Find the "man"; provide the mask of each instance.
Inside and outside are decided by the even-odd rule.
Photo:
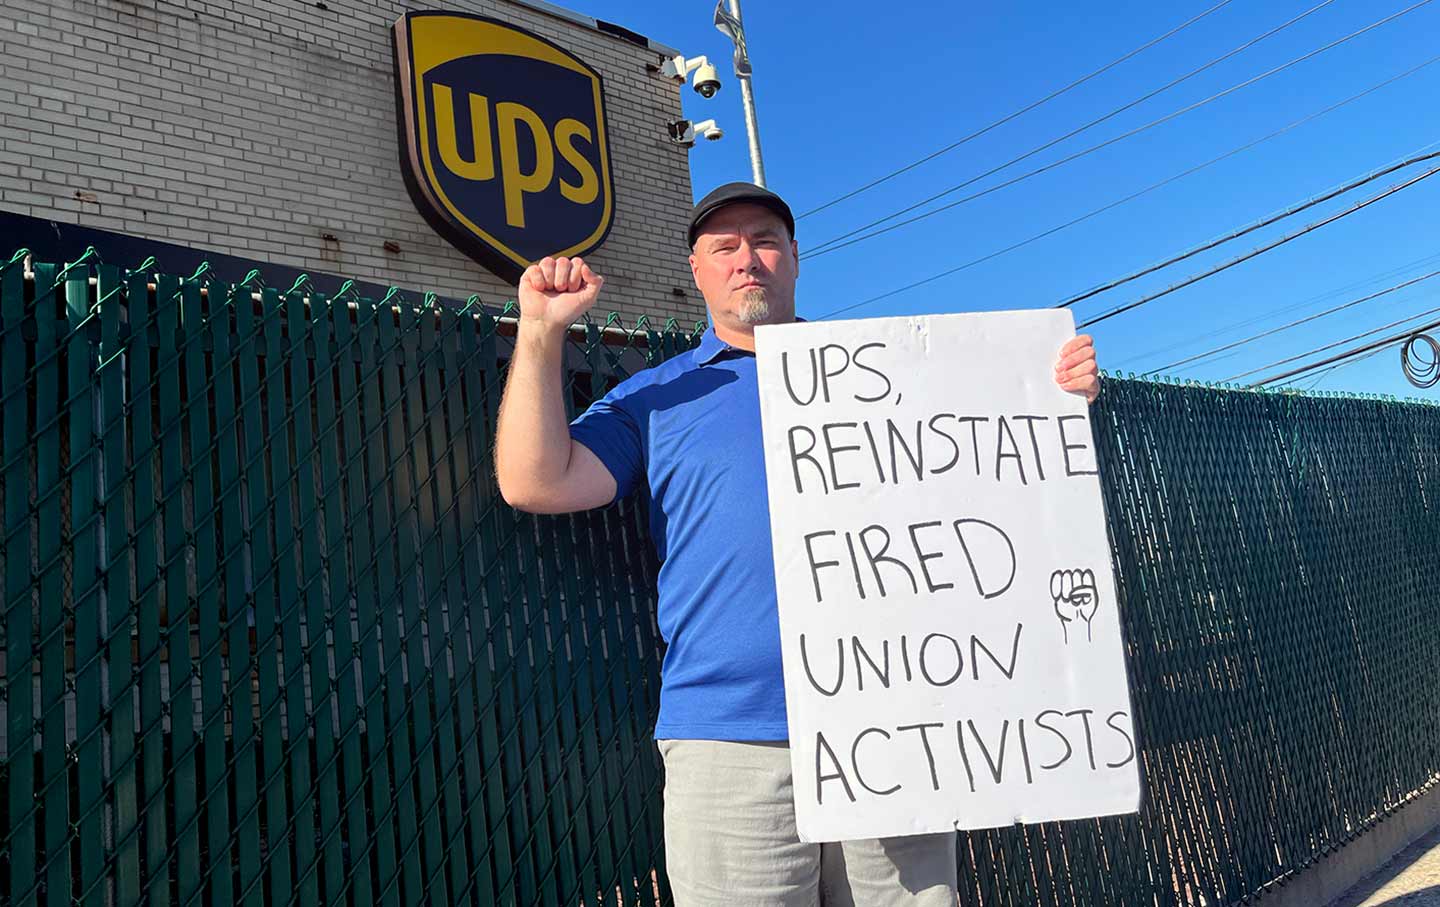
[[[695,205],[689,222],[690,269],[709,310],[711,326],[697,348],[629,378],[567,426],[563,401],[561,358],[568,328],[594,305],[604,280],[580,259],[546,258],[523,273],[519,287],[520,320],[498,425],[495,465],[502,494],[512,506],[532,512],[559,513],[604,506],[645,483],[651,496],[651,528],[660,562],[658,624],[668,646],[662,669],[661,711],[655,732],[665,765],[665,829],[667,864],[679,907],[714,905],[955,905],[956,901],[955,833],[819,845],[799,842],[795,826],[754,349],[754,326],[793,322],[798,260],[793,214],[781,197],[746,182],[723,185]],[[1092,341],[1081,335],[1062,347],[1054,375],[1062,388],[1094,399],[1100,386]]]

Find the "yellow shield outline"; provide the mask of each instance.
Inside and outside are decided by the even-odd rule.
[[[514,284],[531,262],[479,225],[446,196],[436,177],[436,166],[424,138],[428,133],[429,106],[416,102],[423,98],[423,79],[432,68],[464,56],[444,48],[462,43],[485,49],[480,53],[518,56],[542,61],[579,73],[592,81],[596,118],[596,144],[599,160],[599,182],[605,198],[599,224],[586,239],[548,254],[566,257],[589,254],[605,240],[613,223],[614,199],[602,76],[569,51],[544,38],[509,23],[481,15],[440,11],[411,11],[400,16],[393,25],[397,103],[401,141],[401,171],[413,200],[425,219],[453,245],[502,278]],[[431,40],[434,35],[443,35],[443,41]]]

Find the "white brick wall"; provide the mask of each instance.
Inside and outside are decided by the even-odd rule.
[[[680,116],[680,87],[645,70],[660,54],[568,20],[501,0],[327,0],[323,11],[311,0],[9,0],[0,11],[0,209],[455,297],[478,293],[489,303],[513,297],[512,289],[434,233],[417,212],[401,180],[396,132],[391,25],[407,9],[448,9],[484,14],[519,25],[566,47],[601,73],[605,87],[616,209],[608,240],[590,259],[608,279],[600,308],[633,318],[641,313],[693,322],[705,315],[685,262],[684,221],[692,200],[687,151],[668,141],[664,123]],[[382,249],[388,239],[401,245],[398,255]],[[77,190],[96,196],[95,202],[77,200]]]

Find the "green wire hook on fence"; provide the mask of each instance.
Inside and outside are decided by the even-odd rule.
[[[314,287],[308,273],[301,273],[296,279],[290,288],[283,295],[290,295],[295,293],[303,286],[307,288],[312,294],[314,291]]]
[[[648,314],[641,314],[637,319],[633,328],[626,334],[627,345],[633,343],[636,337],[643,332],[648,330],[649,322]]]
[[[30,255],[30,249],[21,246],[4,265],[0,265],[0,273],[2,273],[10,267]]]
[[[66,264],[57,275],[52,285],[51,290],[58,288],[66,279],[68,274],[73,270],[88,262],[92,258],[104,262],[94,246],[87,246],[85,252],[73,262]]]

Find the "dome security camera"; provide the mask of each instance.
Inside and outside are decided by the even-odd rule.
[[[720,89],[721,85],[715,65],[706,62],[697,68],[693,77],[693,89],[706,99],[713,98]]]
[[[704,55],[693,58],[687,58],[681,55],[665,59],[659,66],[651,66],[651,71],[655,71],[666,77],[682,82],[687,76],[691,76],[693,89],[706,99],[712,98],[720,91],[721,83],[716,68]]]

